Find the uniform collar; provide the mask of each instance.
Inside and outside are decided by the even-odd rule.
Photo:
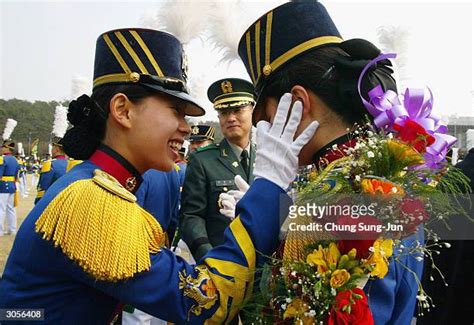
[[[66,157],[65,155],[58,155],[53,157],[55,159],[64,159],[65,161]]]
[[[348,133],[330,142],[313,155],[313,161],[317,166],[321,166],[323,167],[333,161],[340,158],[344,157],[346,155],[343,149],[347,148],[354,147],[356,143],[356,141],[350,133]]]
[[[90,160],[104,171],[118,180],[120,184],[126,188],[126,189],[134,194],[142,182],[142,178],[139,172],[123,157],[118,153],[106,145],[101,145],[94,153],[91,157]]]
[[[11,152],[7,152],[2,155],[6,156],[12,156],[12,153]]]
[[[239,146],[232,143],[228,140],[226,139],[229,145],[233,151],[235,155],[239,160],[243,151],[244,150],[246,150],[250,155],[250,151],[251,145],[250,140],[248,144],[245,148],[242,148]]]

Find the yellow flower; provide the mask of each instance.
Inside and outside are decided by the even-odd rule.
[[[379,250],[382,254],[383,252],[384,257],[388,258],[392,256],[393,252],[393,240],[391,239],[379,239],[374,242],[374,249],[375,251]]]
[[[330,269],[333,270],[335,269],[341,255],[336,243],[332,242],[329,245],[327,257],[327,263]]]
[[[330,286],[333,288],[338,288],[344,285],[350,278],[350,274],[347,270],[343,269],[337,269],[332,273],[330,281]]]
[[[354,260],[356,258],[357,252],[356,248],[352,248],[347,254],[350,260]]]
[[[306,262],[313,265],[316,265],[318,269],[318,273],[325,273],[328,269],[328,265],[326,262],[326,256],[325,258],[326,253],[324,247],[323,249],[321,245],[319,245],[318,249],[313,251],[313,253],[308,254]]]
[[[290,303],[289,303],[284,313],[283,318],[286,319],[291,318],[295,318],[299,319],[300,317],[304,317],[304,313],[308,311],[309,310],[309,306],[303,302],[300,298],[296,298]]]
[[[387,274],[388,270],[388,259],[393,253],[393,240],[389,239],[377,239],[373,246],[374,250],[369,257],[365,265],[371,266],[373,268],[369,274],[372,276],[382,278]]]
[[[369,274],[374,277],[383,278],[384,278],[388,271],[388,261],[387,261],[379,255],[375,255],[375,254],[369,258],[367,263],[371,265],[373,268],[372,270]]]
[[[387,142],[389,153],[397,159],[397,160],[402,161],[408,166],[416,165],[420,164],[424,162],[423,156],[419,153],[411,146],[394,140],[391,140]]]

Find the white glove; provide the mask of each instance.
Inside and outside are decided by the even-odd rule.
[[[272,182],[286,190],[297,175],[298,163],[298,156],[301,149],[313,136],[319,125],[317,121],[312,122],[294,141],[295,133],[302,117],[302,104],[299,100],[295,102],[287,124],[285,125],[290,107],[291,107],[292,95],[288,93],[283,95],[280,100],[274,120],[272,125],[266,121],[260,121],[257,125],[257,148],[254,172],[255,178],[264,178]]]
[[[234,181],[238,189],[239,190],[232,190],[225,193],[221,193],[219,197],[220,206],[221,206],[219,212],[224,215],[231,219],[235,219],[235,209],[236,205],[240,199],[244,196],[249,187],[246,181],[239,175],[234,177]]]

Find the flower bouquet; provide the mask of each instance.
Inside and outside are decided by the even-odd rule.
[[[388,272],[390,263],[401,263],[401,257],[405,254],[413,256],[422,264],[424,255],[430,257],[433,249],[444,244],[438,243],[427,245],[420,239],[411,247],[403,247],[401,240],[409,236],[415,236],[423,231],[422,225],[430,222],[430,216],[463,214],[462,208],[448,198],[448,193],[461,193],[468,182],[464,175],[446,163],[445,155],[456,140],[447,134],[447,127],[431,113],[433,95],[428,91],[409,89],[401,96],[392,91],[383,92],[378,86],[369,93],[370,101],[364,101],[375,122],[357,126],[348,132],[353,136],[349,142],[331,147],[332,161],[322,159],[322,165],[305,168],[293,186],[296,193],[295,208],[287,221],[288,230],[281,252],[262,269],[260,288],[246,307],[246,323],[314,324],[374,324],[366,295],[362,289],[367,281],[373,278],[384,278]],[[419,308],[430,308],[430,300],[417,277]],[[318,213],[311,213],[310,205],[318,207]],[[382,55],[371,63],[392,56]]]

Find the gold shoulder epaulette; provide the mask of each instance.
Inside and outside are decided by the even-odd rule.
[[[60,248],[70,259],[78,263],[81,268],[97,280],[114,281],[122,280],[132,277],[137,273],[148,270],[151,266],[150,254],[159,252],[164,243],[165,236],[161,227],[154,217],[147,212],[136,203],[136,197],[125,189],[115,178],[100,170],[95,170],[93,178],[75,181],[61,192],[49,203],[36,222],[35,227],[36,232],[43,234],[43,239],[52,240],[55,246]]]
[[[40,173],[45,173],[50,171],[51,170],[51,166],[52,162],[51,160],[48,160],[44,162],[41,168]]]

